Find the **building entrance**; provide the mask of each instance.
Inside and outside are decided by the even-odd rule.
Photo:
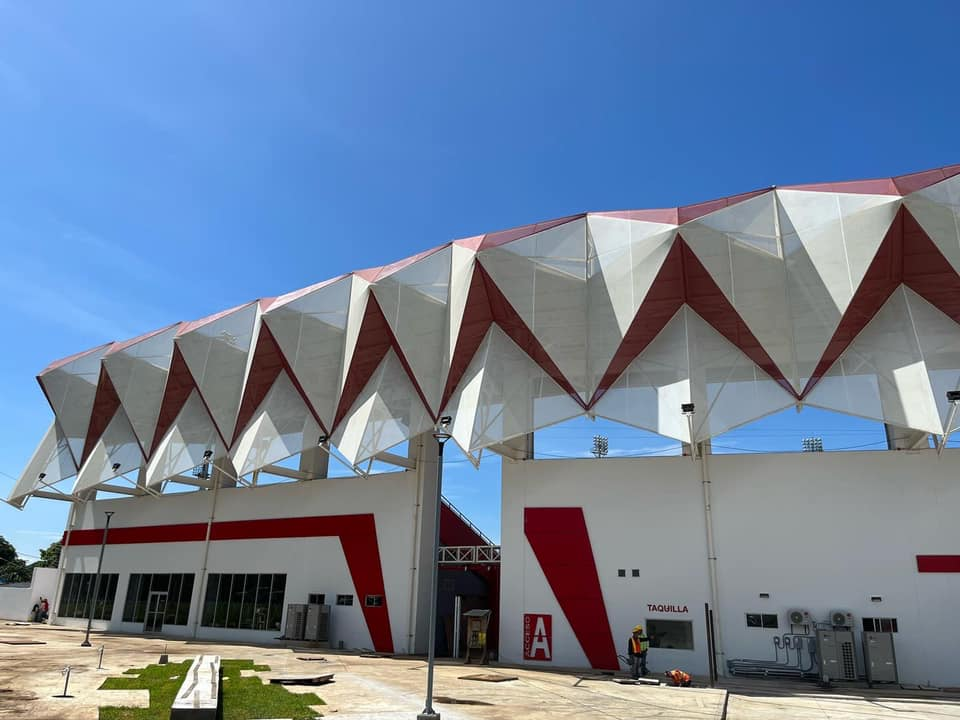
[[[162,632],[164,618],[166,610],[167,600],[168,593],[154,591],[149,594],[144,627],[144,632],[155,633]]]

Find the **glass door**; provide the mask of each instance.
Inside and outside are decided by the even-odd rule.
[[[167,599],[167,592],[160,592],[154,591],[149,594],[146,612],[144,630],[146,632],[158,633],[162,631],[164,617],[166,609]]]

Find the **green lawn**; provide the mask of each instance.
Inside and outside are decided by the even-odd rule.
[[[223,720],[250,720],[256,718],[293,718],[297,720],[310,720],[318,714],[308,706],[324,704],[316,694],[295,694],[278,685],[263,684],[259,677],[241,677],[241,670],[267,671],[269,666],[255,665],[249,660],[222,660]],[[125,674],[138,676],[107,678],[100,689],[148,689],[150,694],[150,708],[100,707],[99,720],[168,720],[172,703],[192,661],[164,665],[151,665],[145,668],[125,670]]]

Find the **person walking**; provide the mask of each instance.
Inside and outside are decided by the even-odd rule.
[[[643,628],[641,625],[636,625],[633,629],[630,637],[628,640],[628,654],[631,665],[631,675],[633,679],[637,679],[648,674],[647,663],[647,653],[649,646],[650,638],[644,635]]]
[[[40,622],[45,622],[48,616],[49,610],[49,604],[46,598],[40,597]]]

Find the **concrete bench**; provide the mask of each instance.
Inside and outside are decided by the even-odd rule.
[[[198,655],[190,667],[171,707],[170,720],[216,720],[221,690],[221,657],[216,655]]]

